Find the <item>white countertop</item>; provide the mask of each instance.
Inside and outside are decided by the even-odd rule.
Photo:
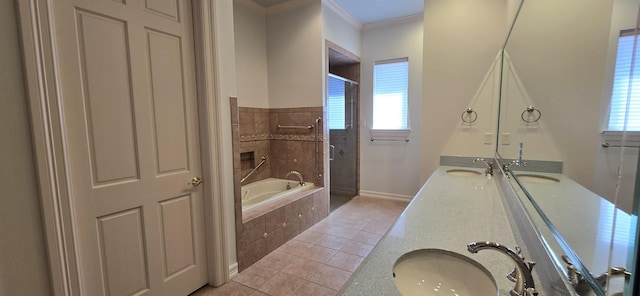
[[[569,178],[561,174],[520,172],[524,174],[542,175],[557,178],[559,182],[549,183],[521,182],[530,194],[534,197],[536,202],[574,252],[578,255],[583,263],[592,274],[599,275],[607,271],[611,259],[611,266],[622,267],[626,266],[629,244],[629,239],[633,237],[634,233],[632,233],[635,222],[632,216],[616,208],[611,202],[587,189]],[[615,291],[622,290],[623,278],[614,278],[611,289]],[[564,253],[558,245],[550,239],[550,245],[557,255]],[[544,224],[541,220],[530,213],[536,223]],[[527,211],[536,211],[531,207],[525,203]],[[510,183],[515,184],[515,180],[511,179]],[[612,229],[615,223],[615,231]]]
[[[483,175],[477,176],[456,176],[445,173],[450,169],[461,169],[457,167],[441,166],[433,173],[389,231],[360,267],[341,291],[339,295],[400,295],[393,282],[392,269],[395,262],[401,255],[413,250],[428,248],[444,249],[464,255],[480,263],[491,272],[500,290],[500,295],[508,295],[508,290],[514,285],[504,277],[514,266],[512,261],[506,255],[485,249],[473,255],[467,251],[467,244],[478,241],[490,241],[500,243],[513,249],[516,244],[495,182]],[[479,172],[483,169],[471,169]]]

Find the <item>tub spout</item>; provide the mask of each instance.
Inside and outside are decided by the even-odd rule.
[[[535,263],[530,261],[528,263],[523,256],[519,254],[519,248],[516,247],[516,252],[500,244],[492,242],[475,242],[468,245],[468,251],[471,253],[476,253],[480,250],[485,249],[493,249],[506,255],[511,258],[515,265],[514,273],[509,273],[514,275],[515,279],[515,285],[510,291],[510,296],[534,296],[539,294],[535,291],[535,287],[531,271]]]
[[[293,170],[286,174],[285,179],[286,179],[291,175],[295,175],[297,176],[299,180],[299,184],[302,186],[306,185],[305,184],[302,174],[300,172]]]

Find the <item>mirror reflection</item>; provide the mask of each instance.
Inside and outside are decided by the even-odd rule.
[[[546,228],[544,217],[550,221],[577,257],[572,259],[584,264],[584,270],[595,274],[590,286],[598,286],[612,295],[624,289],[624,271],[617,280],[607,281],[607,277],[597,278],[607,272],[615,275],[614,267],[634,268],[628,255],[635,233],[634,197],[638,159],[638,134],[640,130],[633,116],[640,114],[640,100],[633,101],[633,89],[628,92],[633,71],[631,65],[633,58],[639,2],[635,0],[597,1],[540,1],[524,1],[504,51],[497,153],[513,176],[512,184],[519,189],[530,213],[538,212],[533,207],[538,206],[543,215],[532,218],[544,232],[548,232],[548,243],[553,250],[557,264],[568,276],[572,277],[571,260],[565,256],[568,248],[557,244],[553,238],[556,234]],[[534,204],[526,202],[527,196],[533,199]]]

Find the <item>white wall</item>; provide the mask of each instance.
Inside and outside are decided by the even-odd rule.
[[[268,94],[267,65],[266,13],[265,11],[243,5],[244,2],[234,1],[234,9],[233,13],[234,19],[235,51],[236,61],[237,91],[239,106],[247,107],[268,108],[269,104]]]
[[[322,11],[322,23],[323,29],[322,31],[324,39],[332,42],[349,51],[359,57],[361,53],[361,44],[360,29],[344,19],[343,16],[339,15],[332,9],[326,5],[323,0]]]
[[[487,147],[482,138],[487,129],[478,122],[478,128],[470,135],[464,136],[465,131],[460,125],[460,115],[474,100],[478,93],[487,94],[485,77],[493,70],[495,58],[503,44],[508,22],[509,9],[508,0],[494,0],[478,1],[474,0],[444,1],[425,0],[424,27],[424,63],[423,72],[422,135],[420,161],[420,183],[424,182],[439,165],[439,156],[454,153],[460,156],[475,156],[486,153]],[[455,145],[448,145],[452,138],[466,137],[471,140]],[[491,114],[479,113],[479,120],[489,118]],[[464,151],[454,151],[452,147],[462,147]],[[480,108],[482,104],[477,104],[473,109]]]
[[[40,201],[37,188],[26,95],[24,91],[24,84],[16,13],[13,1],[0,1],[0,67],[4,70],[0,71],[0,89],[2,93],[0,107],[0,165],[0,205],[0,295],[50,295],[50,289],[47,260],[44,244],[44,237],[40,211]]]
[[[215,74],[217,82],[215,91],[218,98],[217,107],[217,117],[215,121],[219,128],[221,142],[219,147],[221,155],[219,161],[221,185],[225,202],[223,203],[225,214],[223,218],[225,220],[227,255],[228,263],[232,265],[237,262],[235,226],[234,182],[233,177],[233,157],[231,127],[230,96],[236,96],[235,49],[234,42],[233,0],[217,0],[212,2],[215,42],[215,52],[211,53],[215,58],[217,69]]]
[[[399,197],[410,198],[414,196],[425,180],[419,180],[419,162],[421,151],[421,139],[424,135],[422,129],[422,121],[425,117],[421,113],[423,103],[422,72],[423,22],[421,18],[413,18],[407,21],[387,24],[364,30],[362,36],[361,74],[360,95],[361,102],[360,111],[361,120],[360,124],[361,132],[360,146],[361,152],[360,159],[361,193],[381,193],[385,195],[395,195]],[[408,57],[409,63],[409,124],[411,129],[410,142],[371,142],[369,130],[372,121],[373,69],[375,61],[400,57]]]
[[[313,1],[302,6],[280,12],[275,12],[267,14],[267,46],[268,66],[269,108],[313,107],[322,106],[323,83],[324,79],[323,70],[324,43],[322,37],[322,13],[320,1]]]
[[[522,80],[522,92],[528,97],[528,101],[509,111],[517,121],[528,103],[540,109],[543,115],[540,129],[528,129],[529,135],[523,132],[522,125],[512,124],[507,127],[512,129],[512,138],[522,138],[525,146],[525,158],[534,151],[538,151],[539,159],[545,159],[545,147],[554,145],[563,163],[564,174],[588,188],[593,189],[596,155],[601,148],[599,134],[602,128],[601,123],[602,110],[603,91],[609,42],[612,2],[593,0],[574,2],[561,2],[550,0],[526,1],[507,47],[514,71]],[[536,147],[532,136],[549,138],[549,144]],[[555,155],[546,155],[551,159]],[[528,144],[534,148],[527,149]]]

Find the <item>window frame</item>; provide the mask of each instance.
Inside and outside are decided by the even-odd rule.
[[[371,96],[372,107],[370,132],[372,137],[408,137],[411,131],[410,124],[409,108],[410,88],[410,66],[408,57],[400,57],[396,58],[376,60],[373,63],[372,72],[373,76],[372,83],[372,98]],[[404,110],[404,117],[406,121],[405,127],[399,128],[377,128],[375,122],[375,113],[376,81],[376,65],[391,64],[394,63],[406,63],[407,67],[406,77],[406,96]]]
[[[615,98],[614,97],[616,89],[616,81],[619,80],[616,76],[618,69],[618,58],[620,54],[620,40],[624,37],[635,36],[634,44],[632,49],[627,75],[620,79],[621,80],[627,79],[627,91],[625,91],[626,97],[624,101],[628,103],[624,109],[625,114],[629,112],[629,102],[632,98],[632,94],[629,92],[634,80],[640,81],[640,72],[636,73],[635,71],[640,71],[640,68],[636,69],[635,64],[640,64],[640,56],[635,56],[638,39],[640,36],[640,31],[637,29],[626,29],[621,30],[617,40],[617,44],[614,70],[612,79],[611,92],[609,99],[609,105],[607,111],[606,127],[601,134],[611,137],[619,136],[623,133],[627,133],[634,134],[634,136],[640,136],[640,126],[638,129],[628,130],[625,123],[623,125],[623,129],[612,129],[611,121],[614,114],[612,111]],[[637,99],[640,103],[640,98]],[[622,70],[627,70],[626,68]]]

